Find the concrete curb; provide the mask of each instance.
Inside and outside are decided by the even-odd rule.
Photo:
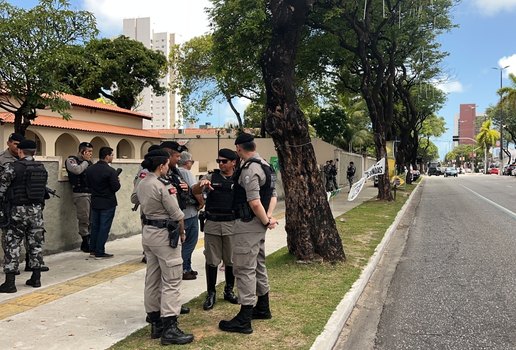
[[[392,236],[396,230],[410,203],[415,194],[419,189],[420,181],[398,213],[394,221],[387,230],[382,240],[376,248],[367,265],[362,272],[358,280],[352,286],[332,314],[324,328],[323,332],[319,335],[311,346],[310,350],[321,350],[326,349],[331,350],[336,343],[345,323],[351,314],[356,304],[382,256],[384,251]]]

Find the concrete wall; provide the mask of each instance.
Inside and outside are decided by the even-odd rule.
[[[75,207],[71,198],[71,188],[64,171],[62,157],[36,157],[43,162],[49,174],[48,187],[55,189],[61,198],[52,198],[46,202],[44,213],[46,236],[46,240],[44,248],[46,254],[74,249],[80,246],[81,239],[78,232]],[[129,199],[133,189],[133,180],[139,169],[140,160],[130,159],[115,159],[112,164],[114,168],[122,168],[121,181],[121,188],[117,193],[118,205],[110,234],[110,240],[137,234],[141,231],[139,213],[131,210],[133,206]],[[354,161],[357,167],[357,174],[361,174],[363,170],[376,162],[374,159],[365,159],[360,155],[344,152],[320,140],[313,140],[317,161],[322,167],[326,160],[339,158],[339,184],[346,184],[345,169],[350,160]],[[215,160],[217,156],[217,139],[211,140],[204,139],[200,142],[194,138],[188,146],[196,162],[191,170],[197,177],[205,173],[207,169],[216,169]],[[276,155],[272,139],[256,139],[257,147],[261,156],[267,160]],[[220,147],[234,149],[234,139],[220,139]],[[284,192],[280,174],[278,174],[278,183],[276,187],[279,198],[283,198]],[[4,252],[0,252],[2,258]]]

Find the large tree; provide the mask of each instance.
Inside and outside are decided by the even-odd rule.
[[[296,56],[302,32],[314,0],[271,0],[267,5],[267,9],[271,16],[270,21],[271,35],[269,43],[262,57],[261,62],[267,97],[265,129],[272,137],[277,150],[285,193],[285,201],[287,213],[286,229],[288,234],[287,241],[289,251],[301,260],[313,260],[319,256],[328,261],[336,261],[345,259],[344,249],[333,218],[322,183],[308,129],[308,123],[298,104],[296,94]]]
[[[49,108],[60,113],[64,118],[70,118],[68,102],[59,97],[62,93],[68,90],[57,73],[56,67],[65,58],[64,49],[67,45],[74,44],[94,37],[97,32],[94,15],[85,11],[74,11],[69,9],[69,3],[64,0],[41,0],[37,6],[28,10],[15,7],[2,0],[0,0],[0,89],[0,107],[15,115],[14,130],[22,135],[36,117],[36,110],[42,108]]]
[[[66,58],[60,65],[63,82],[67,84],[74,94],[95,100],[100,95],[114,102],[117,106],[128,109],[134,109],[138,107],[138,97],[144,88],[151,87],[155,95],[164,95],[167,89],[160,80],[168,72],[167,57],[160,51],[146,48],[142,43],[124,36],[120,36],[114,39],[95,39],[88,42],[86,46],[77,46],[68,48]]]

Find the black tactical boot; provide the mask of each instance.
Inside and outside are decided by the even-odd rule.
[[[1,285],[0,286],[0,293],[13,293],[17,292],[17,290],[15,284],[15,273],[6,273],[6,277],[5,282]]]
[[[216,301],[216,289],[217,271],[218,267],[205,264],[206,273],[207,291],[207,296],[205,301],[203,305],[203,310],[209,310],[213,308]]]
[[[41,283],[40,279],[41,275],[41,271],[39,270],[33,270],[32,274],[30,279],[26,281],[26,285],[33,286],[31,287],[37,288],[41,287]]]
[[[146,319],[151,325],[151,339],[157,339],[161,337],[163,332],[163,324],[162,320],[160,316],[160,311],[155,311],[157,312],[151,312],[147,313],[147,317]]]
[[[178,326],[177,316],[173,316],[167,317],[162,318],[163,328],[163,332],[161,338],[161,345],[180,344],[185,344],[190,343],[194,340],[194,336],[191,334],[185,334]]]
[[[219,322],[219,328],[224,331],[230,332],[234,332],[246,334],[250,334],[254,331],[251,326],[253,307],[252,305],[241,305],[240,311],[232,320],[228,321],[223,320]]]
[[[180,314],[186,314],[190,313],[190,309],[189,307],[185,305],[181,305]]]
[[[256,305],[253,309],[252,316],[253,319],[271,319],[272,317],[269,304],[269,293],[266,293],[266,294],[262,296],[258,296],[257,304]]]
[[[90,253],[90,249],[89,244],[90,235],[85,235],[87,236],[82,236],[82,242],[80,248],[80,250],[86,253]]]
[[[224,290],[224,300],[228,301],[233,304],[238,304],[238,299],[236,295],[235,295],[233,291],[235,278],[233,272],[233,267],[231,266],[225,266],[225,280],[226,282]]]

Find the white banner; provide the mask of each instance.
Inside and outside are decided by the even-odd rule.
[[[348,201],[353,201],[358,195],[361,191],[366,181],[366,177],[365,176],[360,179],[360,180],[353,184],[348,195]]]
[[[381,175],[385,173],[385,158],[382,158],[382,159],[372,166],[367,170],[364,172],[364,176],[368,179],[374,176]]]

